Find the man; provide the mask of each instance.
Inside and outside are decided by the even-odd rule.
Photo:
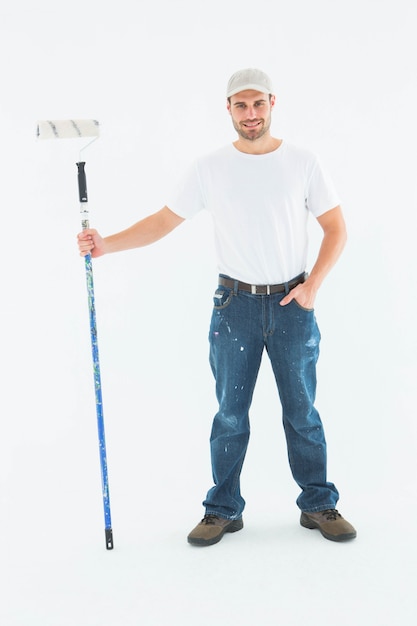
[[[344,219],[333,185],[314,155],[270,135],[271,115],[275,102],[271,81],[263,71],[251,68],[236,72],[230,79],[227,88],[227,108],[238,136],[236,141],[205,157],[198,159],[176,194],[164,208],[121,232],[103,239],[93,228],[78,234],[80,253],[94,256],[144,246],[155,242],[202,209],[210,211],[214,221],[219,273],[210,330],[210,363],[215,379],[219,409],[214,418],[210,441],[214,486],[209,490],[203,503],[207,514],[188,536],[189,544],[205,547],[219,542],[224,535],[243,529],[242,515],[245,503],[240,491],[240,475],[249,439],[249,410],[264,348],[270,358],[280,396],[291,471],[301,490],[297,503],[301,511],[300,525],[310,529],[317,528],[327,540],[342,541],[354,538],[357,531],[335,509],[339,496],[334,484],[326,480],[326,444],[320,416],[315,408],[316,372],[320,336],[313,309],[318,289],[342,252],[346,239]],[[315,263],[309,275],[305,272],[307,256],[307,220],[309,212],[315,216],[323,231],[322,243]]]

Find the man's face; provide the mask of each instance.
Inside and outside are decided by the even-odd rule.
[[[231,116],[234,127],[240,137],[250,141],[255,141],[264,135],[269,131],[271,123],[271,112],[275,102],[275,96],[252,90],[245,90],[230,97],[230,102],[227,103],[227,108]]]

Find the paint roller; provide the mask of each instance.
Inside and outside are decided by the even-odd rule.
[[[106,549],[114,549],[111,519],[106,447],[102,401],[102,390],[98,347],[93,275],[91,254],[87,254],[85,258],[85,264],[90,324],[91,345],[93,361],[94,382],[101,471],[103,504],[104,509]],[[95,120],[55,120],[39,121],[37,127],[37,138],[42,139],[76,139],[90,137],[94,138],[81,149],[80,153],[99,137],[99,123]],[[88,203],[85,167],[85,161],[80,160],[77,164],[78,170],[78,181],[81,216],[83,230],[89,228]]]

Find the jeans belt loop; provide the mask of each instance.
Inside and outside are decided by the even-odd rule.
[[[238,292],[239,286],[239,282],[238,280],[234,280],[233,295],[235,295],[236,296]]]

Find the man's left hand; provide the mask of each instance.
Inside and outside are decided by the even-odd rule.
[[[280,305],[284,306],[288,304],[294,299],[302,308],[311,310],[314,309],[315,298],[316,296],[316,290],[307,282],[300,284],[295,287],[281,300]]]

